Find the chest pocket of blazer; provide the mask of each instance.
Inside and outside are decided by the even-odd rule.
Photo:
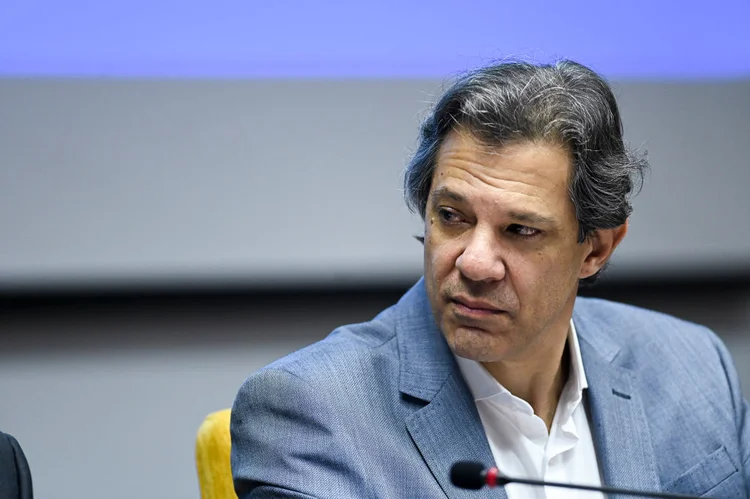
[[[686,494],[722,498],[722,497],[743,498],[747,497],[743,476],[733,462],[725,447],[721,446],[700,462],[693,466],[680,476],[665,487],[665,491]]]

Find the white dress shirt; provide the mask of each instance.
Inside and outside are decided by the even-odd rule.
[[[544,421],[534,413],[530,404],[512,394],[493,378],[480,363],[456,356],[460,368],[473,396],[497,467],[500,473],[510,476],[600,486],[601,478],[585,405],[582,401],[583,390],[587,387],[576,331],[572,319],[567,344],[570,355],[570,372],[559,401],[549,433]],[[508,484],[505,488],[509,499],[537,498],[542,499],[567,499],[571,498],[604,499],[603,493],[517,484]]]

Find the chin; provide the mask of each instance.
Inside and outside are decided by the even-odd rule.
[[[446,336],[449,345],[454,354],[460,357],[480,362],[496,362],[501,360],[507,356],[509,349],[509,345],[490,332],[478,328],[458,327],[452,329]]]

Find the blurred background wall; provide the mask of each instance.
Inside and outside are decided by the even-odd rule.
[[[727,342],[750,394],[750,162],[746,151],[750,133],[750,4],[738,0],[706,4],[634,1],[617,7],[593,2],[451,2],[305,3],[112,1],[96,5],[80,0],[63,3],[48,1],[3,5],[0,29],[0,429],[16,435],[27,452],[39,497],[198,497],[192,452],[195,432],[206,413],[229,406],[244,376],[275,358],[325,336],[336,325],[366,320],[394,301],[421,273],[420,221],[408,213],[401,199],[401,174],[428,106],[455,74],[497,58],[518,55],[542,62],[565,56],[587,64],[611,79],[620,103],[629,142],[648,153],[653,168],[635,205],[630,231],[603,284],[585,292],[661,310],[709,325]]]

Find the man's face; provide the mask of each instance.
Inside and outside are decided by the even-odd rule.
[[[561,147],[539,142],[522,142],[492,151],[482,146],[466,133],[452,132],[445,140],[439,152],[426,208],[424,259],[426,288],[436,320],[451,347],[457,355],[482,362],[530,359],[564,341],[589,243],[577,243],[578,224],[567,192],[572,163],[568,152]]]

